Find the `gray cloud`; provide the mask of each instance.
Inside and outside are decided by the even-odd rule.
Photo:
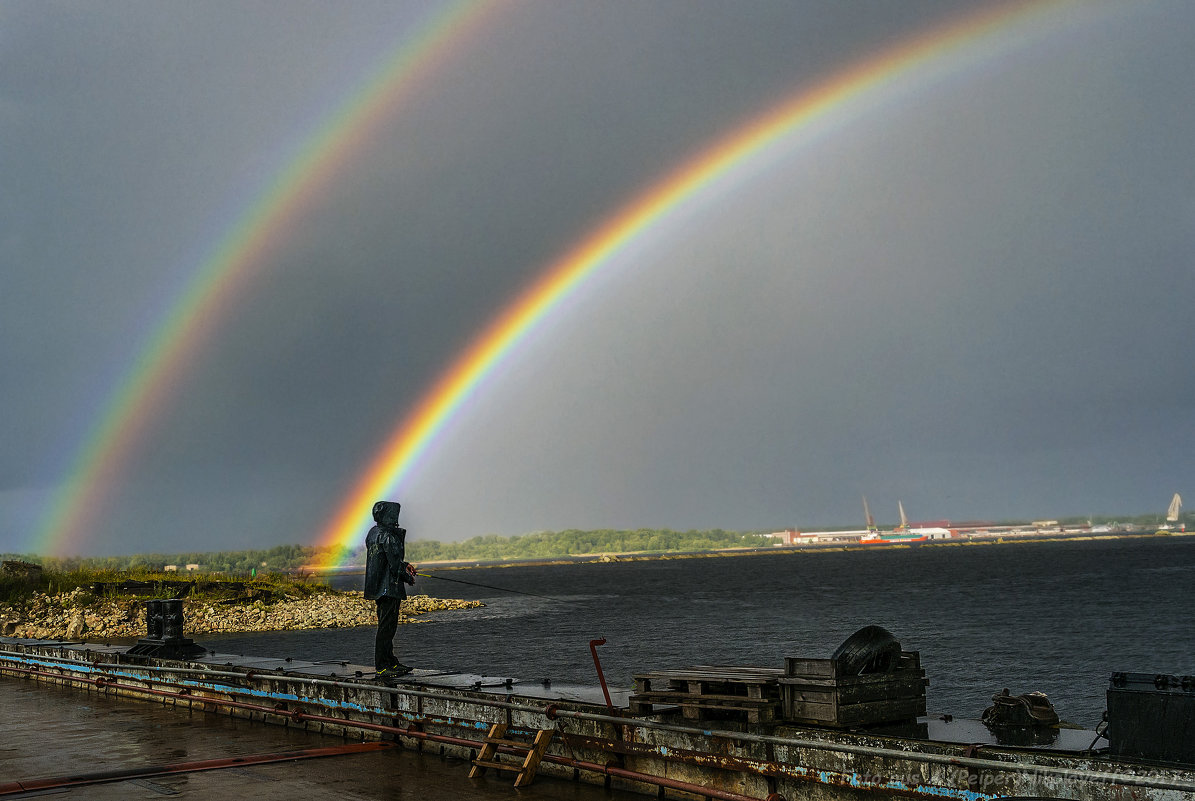
[[[1193,287],[1195,111],[1187,98],[1189,9],[1182,3],[1084,9],[1055,35],[867,111],[817,141],[780,149],[749,176],[712,192],[608,266],[538,328],[436,441],[402,490],[413,534],[445,538],[569,527],[810,527],[855,519],[864,492],[880,516],[901,497],[912,516],[970,518],[1150,511],[1186,486],[1175,456],[1192,424],[1184,314]],[[501,12],[385,122],[287,227],[179,377],[81,541],[88,553],[312,543],[385,436],[495,314],[600,221],[684,160],[786,96],[959,11],[934,4],[763,3],[733,13],[721,3],[525,4]],[[0,489],[0,550],[18,550],[114,388],[128,374],[178,293],[238,211],[427,7],[313,4],[285,13],[269,4],[14,4],[7,11],[0,107],[4,271],[0,355],[5,384]]]

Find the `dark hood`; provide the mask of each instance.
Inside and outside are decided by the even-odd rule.
[[[399,515],[401,506],[398,502],[386,501],[379,501],[374,504],[372,512],[374,521],[381,527],[388,528],[397,528]]]

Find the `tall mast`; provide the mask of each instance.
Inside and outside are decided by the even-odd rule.
[[[869,531],[875,531],[876,527],[872,516],[869,509],[867,500],[865,496],[862,497],[865,515],[866,527]]]

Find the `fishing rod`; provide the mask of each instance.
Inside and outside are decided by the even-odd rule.
[[[563,599],[502,587],[457,579],[426,573],[418,571],[414,571],[415,575],[430,578],[477,587],[529,596],[556,602],[567,603]]]

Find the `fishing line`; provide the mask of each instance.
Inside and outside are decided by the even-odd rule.
[[[570,603],[570,601],[563,599],[497,586],[457,579],[416,571],[414,575],[472,586],[534,597],[560,603]]]

